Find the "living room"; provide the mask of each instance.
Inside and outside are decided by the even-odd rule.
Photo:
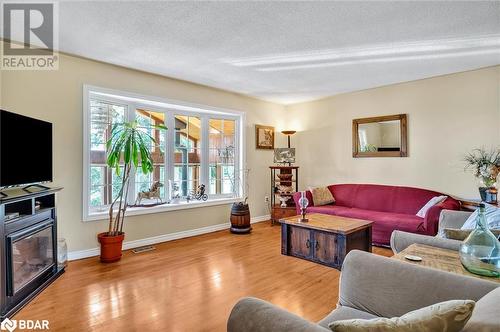
[[[2,2],[3,22],[0,80],[1,137],[0,170],[2,233],[1,313],[3,322],[47,321],[51,331],[80,330],[329,331],[329,323],[382,324],[375,316],[393,319],[394,331],[495,331],[500,327],[498,305],[483,313],[481,299],[498,302],[499,277],[477,276],[460,263],[460,248],[479,221],[479,204],[484,201],[487,226],[498,236],[497,181],[500,165],[500,2],[111,2],[60,2],[41,7]],[[35,269],[29,262],[16,264],[15,250],[29,218],[38,231],[42,222],[52,230],[52,275],[32,257],[46,276],[39,275],[16,287],[14,268]],[[402,326],[405,313],[450,300],[468,315],[453,326],[419,325]],[[385,271],[394,271],[427,288],[423,295],[388,277],[402,292],[381,301]],[[22,10],[54,19],[48,44],[34,22],[23,36],[24,21],[13,13]],[[316,325],[336,308],[365,308],[362,315],[342,314]],[[116,144],[116,137],[131,133],[141,138],[129,150]],[[475,222],[461,240],[442,239],[470,222]],[[375,331],[373,327],[340,326],[330,327],[334,331]],[[383,126],[390,127],[396,141],[383,145]],[[439,296],[428,290],[432,283],[446,284]],[[382,132],[376,143],[368,131],[375,126]],[[104,253],[107,238],[120,246]],[[37,218],[50,209],[52,223]],[[307,228],[298,246],[291,240]],[[381,291],[370,293],[363,284]],[[358,283],[362,295],[352,293]],[[314,251],[324,254],[315,261]],[[419,301],[400,300],[419,296]]]

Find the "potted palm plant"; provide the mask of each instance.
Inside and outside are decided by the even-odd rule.
[[[98,240],[101,246],[101,251],[100,260],[103,262],[114,262],[120,260],[122,253],[122,245],[125,235],[123,229],[125,214],[127,207],[129,186],[131,178],[130,177],[132,169],[148,174],[153,172],[153,160],[150,151],[151,144],[155,143],[155,139],[144,130],[144,128],[139,128],[136,120],[131,122],[116,124],[112,127],[110,138],[107,142],[107,165],[114,170],[121,179],[119,190],[117,195],[113,200],[109,208],[109,223],[108,232],[98,233]],[[151,125],[152,128],[164,130],[166,127],[162,125]]]

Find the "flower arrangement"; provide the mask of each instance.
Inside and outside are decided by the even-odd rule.
[[[464,159],[466,163],[466,169],[471,169],[476,177],[480,180],[481,186],[488,188],[496,186],[497,178],[500,172],[500,148],[493,150],[487,151],[483,148],[477,148],[479,149],[474,149],[471,153],[467,154]]]

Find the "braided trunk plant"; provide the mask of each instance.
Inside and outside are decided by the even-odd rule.
[[[151,145],[157,142],[144,128],[139,127],[137,121],[130,121],[132,122],[114,124],[112,128],[110,137],[106,144],[108,153],[107,158],[107,165],[115,170],[116,175],[122,177],[120,188],[109,209],[109,221],[108,236],[115,236],[123,233],[123,228],[125,213],[127,209],[128,194],[130,181],[130,175],[133,168],[146,174],[153,172],[153,161],[150,150]],[[166,130],[167,128],[162,125],[152,125],[151,128]],[[118,204],[118,208],[115,212],[115,204]],[[123,166],[123,175],[121,169]]]

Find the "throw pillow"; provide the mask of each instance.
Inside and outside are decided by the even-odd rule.
[[[500,209],[494,206],[489,204],[485,204],[485,215],[488,228],[493,229],[500,229]],[[480,209],[476,209],[469,217],[461,228],[462,229],[473,229],[476,227],[476,223]]]
[[[330,204],[335,202],[335,200],[332,194],[328,188],[326,187],[319,187],[317,188],[310,188],[312,195],[314,206],[318,206]]]
[[[448,239],[452,239],[462,241],[466,239],[472,231],[473,230],[452,229],[445,228],[443,231],[443,237]],[[491,229],[490,231],[498,238],[500,235],[500,229],[495,230]]]
[[[419,217],[424,218],[428,210],[435,205],[436,205],[444,201],[447,197],[448,196],[437,196],[432,198],[415,214]]]
[[[500,300],[500,287],[498,287],[491,291],[476,302],[475,308],[472,315],[462,331],[463,332],[498,332],[500,329],[500,307],[498,304]]]
[[[475,303],[473,300],[452,300],[439,303],[410,312],[400,317],[389,318],[361,319],[340,320],[329,324],[330,329],[335,332],[410,332],[414,331],[425,332],[456,332],[461,331],[471,316]]]

